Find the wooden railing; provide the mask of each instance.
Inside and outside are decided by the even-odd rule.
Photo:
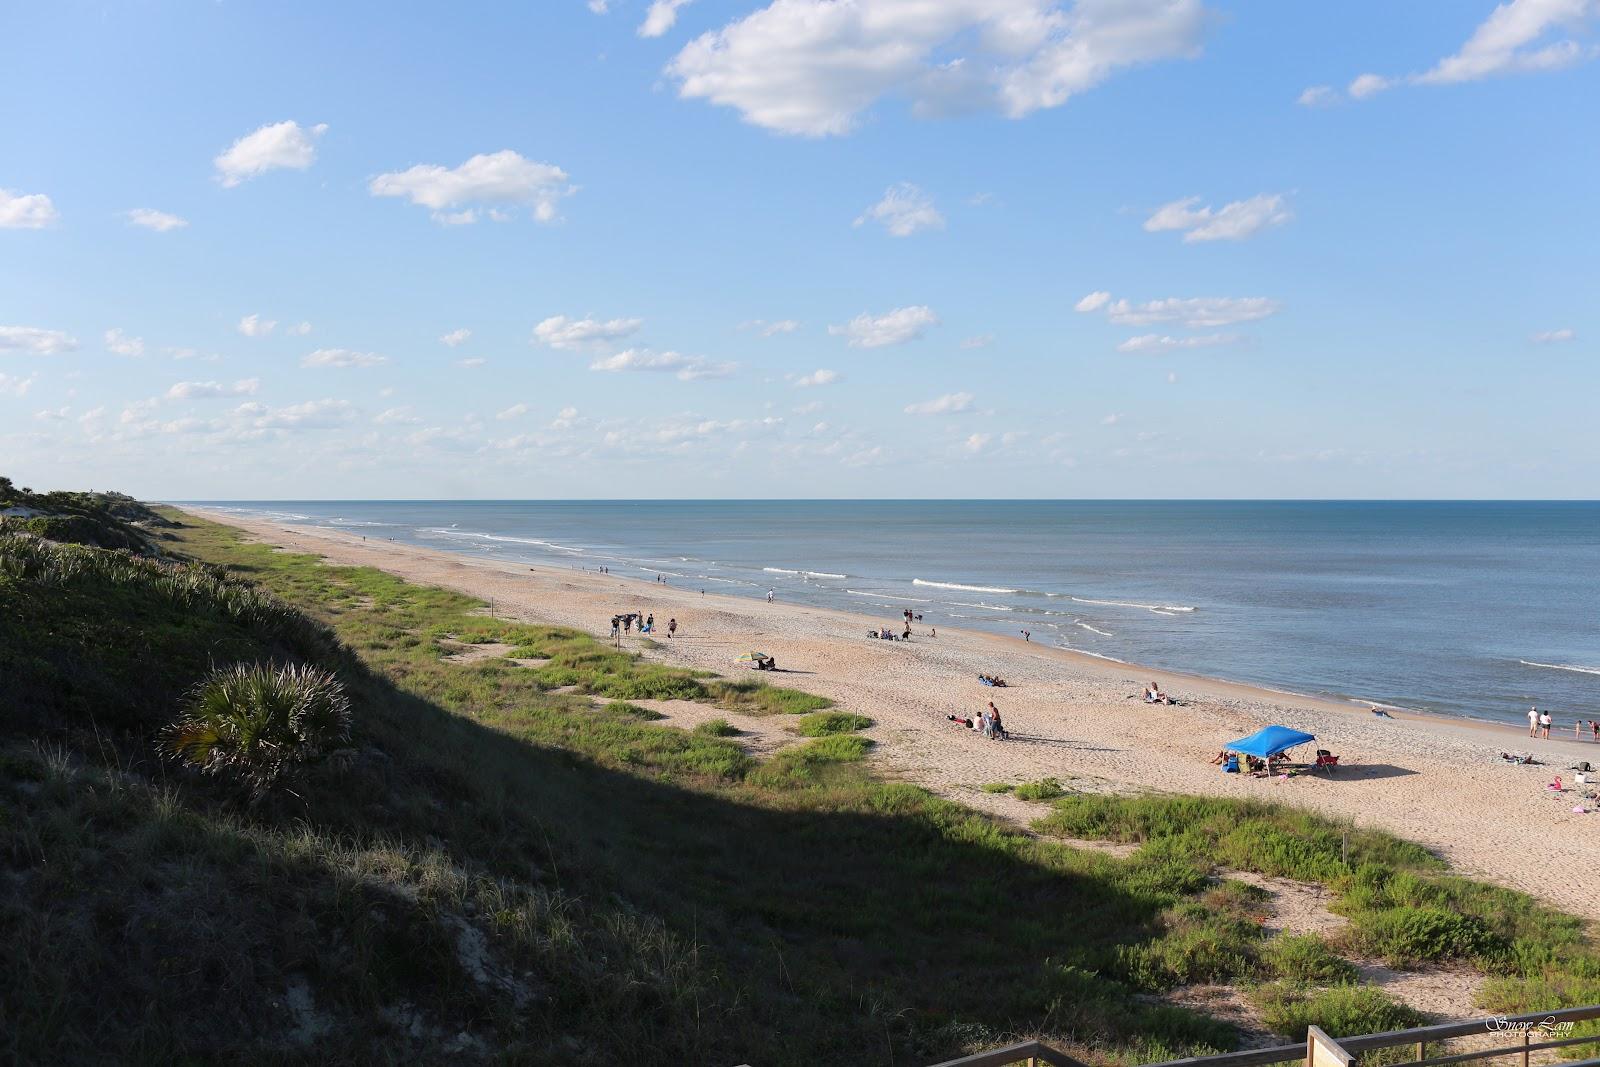
[[[1519,1056],[1519,1067],[1529,1067],[1531,1053],[1584,1044],[1600,1044],[1600,1035],[1560,1036],[1571,1024],[1600,1018],[1600,1005],[1520,1015],[1484,1017],[1442,1023],[1412,1029],[1332,1039],[1323,1034],[1324,1049],[1338,1059],[1337,1049],[1353,1061],[1358,1054],[1386,1048],[1413,1046],[1415,1054],[1406,1067],[1441,1067],[1506,1056]],[[1146,1067],[1257,1067],[1299,1061],[1310,1067],[1325,1067],[1327,1060],[1314,1054],[1314,1044],[1300,1043],[1232,1053],[1172,1060]],[[931,1067],[1007,1067],[1014,1064],[1084,1067],[1081,1062],[1036,1040],[942,1062]],[[1504,1033],[1508,1041],[1491,1048],[1428,1056],[1428,1046],[1467,1036]],[[1563,1062],[1559,1067],[1600,1067],[1600,1058]]]

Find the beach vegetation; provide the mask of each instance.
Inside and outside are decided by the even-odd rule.
[[[1007,794],[1013,792],[1016,788],[1016,783],[994,782],[983,784],[980,788],[982,792],[993,794]]]
[[[795,730],[803,736],[818,737],[836,734],[845,734],[863,730],[873,725],[873,720],[865,716],[853,713],[834,711],[830,712],[815,712],[803,715],[795,724]]]
[[[1019,799],[1030,801],[1046,801],[1055,799],[1065,795],[1066,790],[1056,777],[1046,777],[1038,780],[1025,782],[1016,786],[1014,793]]]
[[[1398,1002],[1378,988],[1350,983],[1314,988],[1287,982],[1272,982],[1252,989],[1251,1000],[1260,1012],[1263,1023],[1272,1031],[1295,1041],[1305,1041],[1308,1026],[1315,1025],[1334,1038],[1412,1028],[1423,1024],[1427,1020],[1418,1012]]]
[[[728,737],[737,736],[742,732],[723,718],[714,718],[700,723],[694,728],[695,732],[714,737]]]
[[[1356,967],[1336,954],[1323,937],[1312,934],[1283,934],[1268,941],[1263,947],[1261,957],[1271,974],[1282,980],[1293,983],[1319,985],[1337,984],[1353,982],[1357,976]]]

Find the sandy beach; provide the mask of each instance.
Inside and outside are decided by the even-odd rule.
[[[1600,919],[1600,814],[1575,814],[1582,797],[1546,787],[1557,773],[1571,787],[1570,765],[1585,759],[1600,766],[1600,744],[1573,740],[1570,718],[1564,738],[1530,739],[1523,730],[1395,710],[1391,719],[1374,716],[1367,708],[1196,676],[1149,670],[986,633],[917,626],[909,643],[870,640],[866,632],[891,619],[727,596],[573,569],[538,567],[372,540],[344,532],[186,509],[287,549],[319,554],[336,563],[377,567],[413,581],[448,587],[492,601],[498,614],[606,634],[612,614],[635,611],[656,615],[658,647],[646,648],[636,635],[623,643],[663,662],[736,674],[735,655],[752,648],[772,653],[783,670],[769,680],[833,698],[841,708],[870,716],[882,771],[1023,824],[1043,809],[978,786],[1055,776],[1077,790],[1143,790],[1269,799],[1382,828],[1434,849],[1461,872],[1525,891],[1567,911]],[[1229,740],[1274,722],[1312,732],[1343,761],[1337,775],[1262,779],[1223,774],[1207,761]],[[994,699],[1012,733],[1040,740],[991,742],[947,719],[972,714]],[[758,748],[785,741],[781,720],[741,720]],[[1182,703],[1176,707],[1145,705],[1137,696],[1151,679]],[[1498,760],[1500,750],[1532,752],[1542,765],[1521,767]],[[980,671],[1007,678],[1009,688],[991,689],[977,680]],[[668,709],[690,722],[705,709]],[[665,639],[667,619],[678,619],[678,637]]]

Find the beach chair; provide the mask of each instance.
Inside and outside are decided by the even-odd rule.
[[[1230,754],[1221,766],[1224,773],[1240,773],[1240,768],[1238,756]]]
[[[1331,775],[1337,768],[1339,764],[1339,756],[1333,754],[1328,750],[1318,748],[1313,770],[1325,770]]]

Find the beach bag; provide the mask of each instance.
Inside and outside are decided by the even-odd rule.
[[[1230,756],[1223,765],[1223,771],[1226,773],[1239,773],[1239,762],[1237,756]]]

